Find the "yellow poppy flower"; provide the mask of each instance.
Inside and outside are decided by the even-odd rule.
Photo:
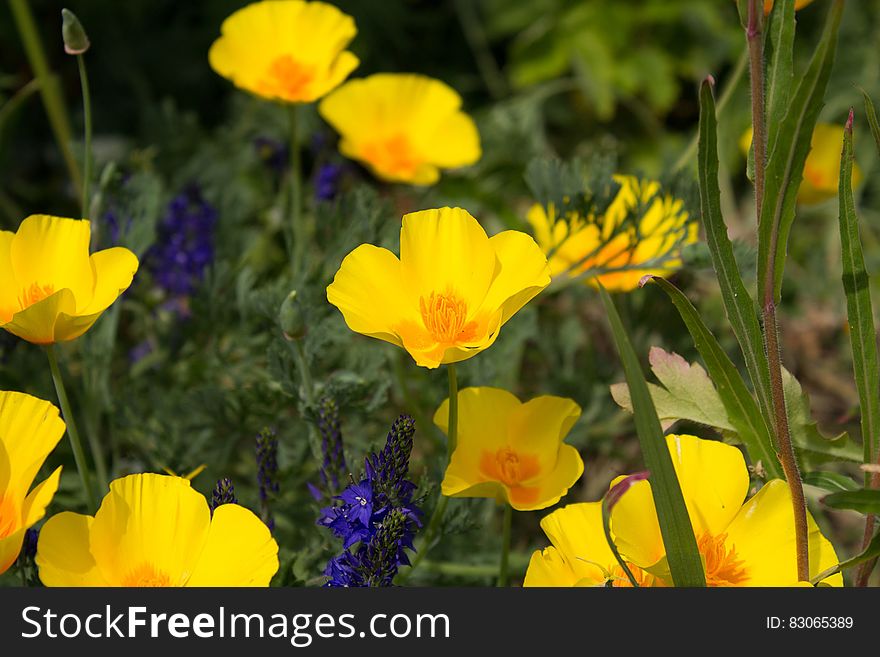
[[[602,502],[590,502],[569,505],[555,511],[541,520],[541,527],[552,543],[550,547],[534,552],[531,558],[523,585],[527,587],[552,587],[601,586],[630,587],[631,583],[608,546],[602,523]],[[626,564],[640,586],[665,586],[664,581],[632,564]]]
[[[732,446],[687,435],[670,435],[666,438],[705,567],[707,586],[790,586],[797,582],[794,523],[788,485],[782,480],[770,480],[750,499],[744,502],[749,488],[749,474],[741,452]],[[649,481],[638,481],[624,494],[611,511],[611,527],[618,550],[626,561],[655,577],[653,585],[671,583]],[[601,511],[592,510],[575,521],[573,513],[556,516],[548,535],[564,556],[533,557],[532,564],[537,569],[530,581],[548,585],[553,581],[566,582],[577,576],[586,577],[591,575],[580,562],[589,561],[604,565],[607,561],[606,545],[597,540],[602,535]],[[810,570],[812,577],[838,563],[834,549],[808,513]],[[838,574],[824,580],[825,584],[842,586],[842,576]]]
[[[420,75],[400,74],[377,74],[366,78],[347,82],[320,103],[319,112],[341,135],[340,150],[344,156],[363,162],[378,177],[389,181],[426,185],[434,184],[439,178],[439,170],[469,165],[479,160],[481,153],[479,135],[472,119],[460,109],[462,101],[457,92],[443,82]]]
[[[35,478],[45,460],[64,434],[66,424],[60,419],[58,409],[50,403],[23,393],[0,391],[0,574],[6,571],[15,561],[20,551],[26,530],[42,518],[58,487],[61,470],[60,466],[45,480],[28,493]]]
[[[644,275],[668,276],[681,266],[680,248],[697,241],[698,225],[690,221],[681,201],[661,192],[659,182],[640,180],[632,176],[618,175],[614,178],[621,188],[603,216],[597,217],[582,217],[575,213],[559,217],[552,203],[546,210],[541,204],[534,204],[527,215],[538,243],[550,259],[551,274],[555,277],[581,278],[585,283],[595,287],[600,282],[607,290],[621,292],[635,289]],[[641,210],[641,214],[633,220],[632,214]]]
[[[47,586],[87,586],[144,587],[187,586],[192,587],[267,586],[278,569],[278,547],[264,523],[250,511],[236,504],[218,506],[212,515],[204,496],[192,489],[187,479],[159,474],[136,474],[114,480],[95,517],[68,512],[55,515],[46,522],[39,536],[36,560],[41,581]]]
[[[442,483],[442,494],[451,497],[492,497],[518,510],[538,510],[555,504],[582,475],[584,467],[578,450],[562,442],[580,415],[581,408],[572,400],[553,396],[541,396],[524,403],[512,394],[502,389],[487,387],[470,387],[458,392],[459,407],[457,443]],[[449,398],[435,412],[434,422],[444,433],[448,433]]]
[[[90,223],[86,220],[78,220],[33,214],[24,220],[16,233],[0,231],[0,312],[0,327],[32,343],[47,344],[75,339],[87,331],[101,315],[131,283],[138,266],[137,256],[125,248],[115,247],[89,255]]]
[[[266,0],[248,5],[230,15],[221,25],[221,35],[212,45],[209,52],[209,62],[214,71],[233,82],[236,86],[264,98],[292,103],[308,103],[319,99],[340,84],[359,64],[358,58],[345,48],[358,33],[353,19],[332,5],[321,2],[306,2],[302,0]]]
[[[388,250],[366,244],[359,246],[346,256],[327,291],[327,300],[341,311],[348,326],[354,331],[403,347],[420,366],[432,368],[470,358],[493,344],[503,324],[551,282],[547,261],[531,237],[519,231],[505,231],[489,238],[478,222],[467,211],[457,208],[441,208],[404,215],[400,238],[400,259]]]
[[[811,139],[811,148],[804,165],[803,178],[797,192],[797,203],[804,205],[814,205],[837,197],[839,186],[839,177],[844,135],[843,127],[835,124],[817,123]],[[753,129],[749,128],[740,139],[739,145],[743,153],[747,155],[751,146]],[[852,175],[853,189],[858,185],[862,178],[862,172],[854,161]]]
[[[773,8],[774,4],[774,0],[764,0],[764,11],[765,15],[769,15]],[[812,3],[814,0],[795,0],[795,10],[798,10]]]

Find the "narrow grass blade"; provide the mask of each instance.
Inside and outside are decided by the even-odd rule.
[[[842,255],[842,277],[846,298],[849,333],[861,413],[861,429],[865,463],[873,463],[880,425],[880,360],[878,362],[877,341],[868,275],[863,254],[859,230],[859,221],[856,213],[852,190],[853,140],[852,130],[853,114],[851,109],[844,133],[844,142],[841,162],[839,192],[839,220]]]
[[[871,132],[876,144],[878,152],[880,152],[880,125],[874,105],[869,95],[862,89],[867,117]]]
[[[880,490],[874,489],[860,489],[852,491],[843,491],[832,493],[826,496],[821,500],[824,505],[836,509],[844,509],[857,511],[866,515],[870,514],[875,515],[880,514]]]
[[[743,442],[753,462],[760,462],[768,478],[784,478],[783,472],[773,445],[771,433],[759,407],[736,367],[721,347],[717,340],[705,324],[694,306],[676,286],[661,277],[652,276],[644,281],[651,280],[667,293],[689,331],[697,349],[706,364],[708,373],[716,387],[730,421]]]
[[[632,400],[636,427],[645,464],[651,475],[651,488],[672,579],[676,586],[693,587],[705,587],[705,575],[693,530],[681,490],[659,421],[645,380],[643,371],[614,304],[606,290],[600,286],[600,294],[606,309],[616,347],[623,365]]]
[[[803,483],[809,485],[817,487],[832,493],[844,491],[853,491],[858,489],[858,485],[849,477],[840,473],[823,471],[806,472],[803,477]]]
[[[755,305],[744,284],[738,268],[722,214],[718,176],[719,164],[717,146],[717,125],[715,105],[711,84],[708,80],[703,82],[700,93],[700,108],[698,161],[701,213],[710,252],[728,318],[742,351],[747,370],[751,379],[765,423],[771,427],[773,417],[770,384],[769,369],[764,349],[763,338]]]

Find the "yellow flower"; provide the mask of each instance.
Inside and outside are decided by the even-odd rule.
[[[75,339],[87,331],[104,311],[128,288],[138,267],[137,257],[125,248],[115,247],[89,255],[90,225],[87,220],[78,220],[33,214],[24,220],[16,233],[0,231],[0,312],[0,327],[32,343],[47,344]]]
[[[584,217],[572,212],[560,218],[552,204],[546,209],[540,204],[533,205],[527,216],[538,243],[550,259],[551,274],[555,277],[580,278],[594,288],[598,282],[610,291],[628,291],[636,288],[642,277],[648,274],[668,276],[681,266],[680,248],[697,241],[698,224],[690,221],[681,201],[661,193],[659,183],[616,174],[614,178],[621,188],[603,216],[597,217]]]
[[[667,441],[703,561],[708,586],[788,586],[797,583],[794,522],[788,485],[782,480],[770,480],[750,499],[744,502],[749,488],[749,474],[741,452],[732,446],[687,435],[668,435]],[[585,508],[577,514],[569,507],[548,517],[545,528],[554,546],[534,555],[526,581],[535,585],[570,585],[582,580],[596,582],[598,572],[588,567],[588,562],[607,568],[609,553],[602,531],[600,507]],[[622,496],[611,512],[611,529],[618,549],[624,559],[655,578],[653,584],[671,585],[665,553],[649,481],[638,481]],[[808,513],[811,577],[839,562],[834,549]],[[842,576],[838,574],[825,580],[825,584],[842,586]]]
[[[840,168],[844,134],[843,127],[835,124],[817,123],[811,139],[811,148],[804,165],[803,178],[797,193],[797,203],[804,205],[817,204],[836,197],[838,193]],[[747,155],[751,146],[753,129],[749,128],[740,139],[739,145],[743,153]],[[857,164],[853,162],[852,182],[854,189],[862,179],[862,173]]]
[[[222,24],[220,37],[212,45],[209,52],[209,62],[214,71],[230,80],[238,87],[265,98],[292,103],[308,103],[319,99],[340,84],[359,64],[358,58],[345,48],[358,33],[353,19],[330,4],[297,0],[263,0],[249,5],[233,13]]]
[[[327,291],[328,302],[339,308],[351,330],[403,347],[420,366],[432,368],[470,358],[493,344],[503,324],[551,282],[546,259],[530,236],[518,231],[505,231],[489,238],[481,226],[467,211],[456,207],[415,212],[404,216],[400,237],[400,259],[386,249],[365,244],[358,247],[346,256]]]
[[[764,11],[765,15],[769,15],[773,8],[774,4],[774,0],[764,0]],[[795,10],[798,10],[812,3],[814,0],[795,0]]]
[[[389,181],[426,185],[434,184],[439,178],[439,170],[469,165],[479,160],[481,153],[479,135],[472,119],[460,109],[462,100],[455,90],[440,81],[419,75],[403,74],[378,74],[362,79],[349,81],[322,101],[319,106],[320,113],[341,135],[340,150],[345,156],[363,162],[378,177]]]
[[[49,453],[53,450],[65,432],[64,422],[60,419],[58,409],[50,403],[23,393],[0,391],[0,574],[6,571],[18,557],[26,530],[42,518],[58,487],[61,470],[60,466],[45,480],[28,493],[35,478]]]
[[[555,504],[582,475],[584,467],[578,450],[562,441],[580,416],[581,408],[573,400],[551,396],[541,396],[524,403],[512,394],[502,389],[486,387],[471,387],[458,392],[459,409],[457,443],[442,483],[442,495],[454,497],[489,497],[508,504],[517,510],[538,510]],[[434,422],[444,433],[448,433],[449,398],[435,412]]]
[[[250,511],[236,504],[218,506],[212,515],[204,496],[192,489],[187,479],[158,474],[136,474],[114,480],[95,517],[68,512],[55,515],[46,522],[39,536],[36,561],[41,581],[47,586],[130,586],[139,587],[185,586],[194,587],[267,586],[278,569],[278,547],[264,523]]]

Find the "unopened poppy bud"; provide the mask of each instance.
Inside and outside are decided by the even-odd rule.
[[[62,34],[65,52],[71,55],[80,55],[86,52],[90,46],[90,42],[84,29],[80,21],[72,12],[65,8],[62,11]]]
[[[297,291],[291,291],[282,304],[279,313],[279,320],[281,328],[285,338],[290,341],[302,339],[305,335],[307,329],[301,305],[297,299]]]

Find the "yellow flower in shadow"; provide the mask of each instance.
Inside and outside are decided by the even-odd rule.
[[[404,215],[400,238],[400,259],[387,249],[365,244],[358,247],[346,256],[327,291],[328,301],[339,309],[351,330],[403,347],[420,366],[432,368],[470,358],[493,344],[502,326],[521,308],[550,283],[547,260],[531,237],[519,231],[505,231],[489,238],[475,218],[461,208],[441,208]]]
[[[221,25],[221,35],[212,45],[209,52],[209,62],[214,71],[233,82],[236,86],[264,98],[291,103],[308,103],[319,99],[340,84],[359,64],[358,57],[345,49],[357,33],[353,19],[332,5],[318,1],[308,2],[301,0],[266,0],[248,5],[230,15]]]
[[[618,175],[613,178],[621,187],[603,216],[582,216],[571,211],[561,217],[552,204],[546,209],[540,204],[533,205],[527,215],[537,241],[549,259],[552,275],[556,278],[578,279],[596,288],[598,282],[610,291],[622,292],[635,289],[644,275],[668,276],[681,267],[681,247],[696,242],[698,230],[696,223],[690,221],[681,201],[663,193],[658,182],[641,180],[631,176]]]
[[[61,470],[60,466],[46,479],[29,492],[35,478],[47,457],[64,434],[66,424],[60,419],[58,409],[50,403],[23,393],[0,391],[0,574],[6,571],[15,561],[20,551],[26,530],[42,518],[58,487]]]
[[[522,511],[542,509],[555,504],[582,475],[584,467],[578,450],[562,442],[580,415],[581,408],[570,399],[551,396],[541,396],[524,403],[512,394],[502,389],[487,387],[471,387],[458,392],[459,409],[457,443],[442,483],[442,494],[451,497],[489,497]],[[444,433],[448,433],[449,398],[435,412],[434,422]]]
[[[41,581],[47,586],[177,587],[265,587],[278,569],[278,547],[265,524],[252,512],[236,504],[220,505],[212,514],[204,496],[192,489],[187,479],[158,474],[136,474],[114,480],[95,517],[68,512],[55,515],[46,522],[39,536],[36,561]]]
[[[457,92],[443,82],[420,75],[400,74],[376,74],[364,79],[350,80],[320,102],[319,112],[341,135],[340,150],[345,156],[362,162],[378,177],[388,181],[427,185],[437,182],[441,170],[469,165],[479,160],[481,153],[479,135],[472,119],[460,109],[462,101]]]
[[[686,435],[668,435],[666,439],[702,558],[708,586],[794,586],[797,582],[796,541],[789,488],[783,480],[770,480],[752,497],[746,501],[750,483],[748,470],[740,450],[727,444]],[[600,583],[594,564],[606,569],[610,552],[604,540],[600,506],[576,505],[551,514],[542,524],[554,546],[533,555],[525,583],[535,585],[571,585],[583,582]],[[639,571],[646,585],[672,585],[649,480],[635,482],[615,505],[611,513],[611,530],[620,555]],[[812,577],[838,563],[834,548],[822,534],[812,517],[808,513],[810,570]],[[842,587],[842,576],[837,574],[826,579],[824,584]],[[611,485],[618,483],[624,477],[617,477]]]
[[[811,139],[811,148],[804,165],[803,178],[797,192],[797,202],[802,205],[814,205],[836,197],[839,189],[839,179],[844,133],[843,127],[835,124],[817,123]],[[749,152],[752,140],[752,129],[750,128],[741,136],[739,144],[740,148],[746,156]],[[859,184],[862,178],[862,173],[858,165],[854,161],[852,175],[853,189]]]
[[[0,312],[0,327],[32,343],[45,344],[73,340],[87,331],[107,308],[129,287],[138,268],[138,258],[128,249],[115,247],[89,255],[90,221],[33,214],[24,220],[16,233],[0,231]]]

